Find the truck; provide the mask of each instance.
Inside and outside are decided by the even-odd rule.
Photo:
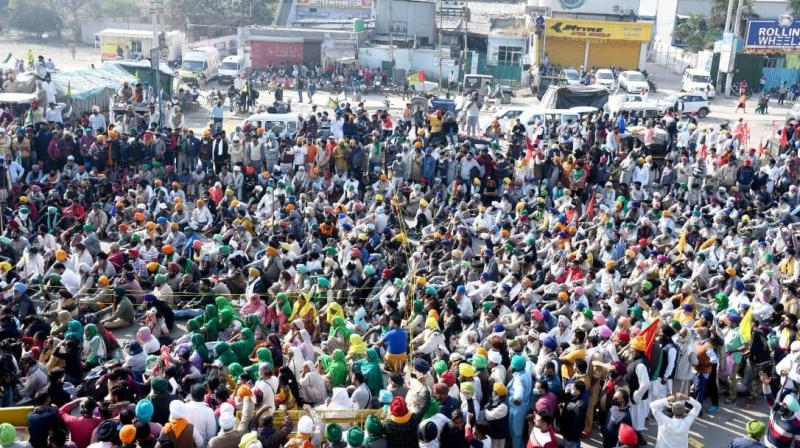
[[[221,61],[219,52],[216,48],[210,47],[201,47],[190,50],[184,56],[178,74],[182,81],[190,85],[197,84],[201,75],[206,81],[210,81],[218,76],[218,72]]]
[[[120,59],[137,60],[150,57],[150,49],[159,46],[159,42],[153,40],[153,31],[143,30],[137,30],[108,28],[97,33],[100,43],[101,61]],[[161,59],[171,62],[181,61],[184,34],[178,30],[158,34],[162,44]]]

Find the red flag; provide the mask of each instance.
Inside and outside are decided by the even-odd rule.
[[[780,146],[782,150],[787,148],[788,146],[788,135],[787,128],[784,126],[781,132],[780,145]]]
[[[533,156],[534,148],[532,143],[528,135],[525,135],[526,154],[525,158],[526,160],[530,160]]]
[[[420,70],[418,73],[418,76],[419,82],[424,83],[425,81],[425,72],[424,70]]]
[[[596,198],[596,194],[593,194],[589,203],[586,210],[586,216],[590,219],[592,219],[594,215],[595,202]]]
[[[652,322],[635,337],[632,345],[635,343],[642,343],[643,345],[645,355],[649,358],[652,352],[652,349],[655,342],[659,327],[660,319],[656,319],[656,320]]]

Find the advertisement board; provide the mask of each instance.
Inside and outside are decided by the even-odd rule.
[[[602,40],[617,40],[646,42],[651,40],[652,30],[652,23],[636,22],[617,22],[595,21],[555,18],[546,18],[545,37],[557,37],[577,39]]]
[[[297,0],[297,5],[307,7],[325,8],[348,9],[372,9],[372,0]]]
[[[747,30],[747,34],[745,42],[745,49],[795,50],[800,49],[800,20],[794,20],[793,16],[784,15],[777,19],[771,20],[752,20],[748,21]]]

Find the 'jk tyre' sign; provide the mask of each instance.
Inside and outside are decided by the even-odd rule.
[[[747,33],[745,44],[745,49],[760,49],[791,50],[800,49],[800,21],[794,20],[793,16],[784,15],[775,20],[752,20],[748,21]]]

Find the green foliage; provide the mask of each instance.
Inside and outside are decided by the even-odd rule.
[[[268,25],[272,23],[278,0],[166,0],[166,10],[181,22],[172,24],[177,28],[184,28],[187,24],[191,26],[189,31],[202,35],[216,35],[227,34],[239,26],[256,25]]]
[[[53,34],[58,34],[64,25],[60,15],[53,9],[48,7],[38,8],[32,7],[30,3],[22,0],[11,0],[8,6],[6,18],[6,25],[19,30],[40,35],[44,33]]]
[[[797,18],[800,14],[800,0],[788,0],[788,9],[791,14],[795,17]]]
[[[724,30],[728,5],[728,0],[712,0],[712,5],[711,12],[707,20],[708,29],[713,29],[715,28],[720,32]],[[743,0],[742,11],[741,17],[744,25],[746,25],[746,20],[750,17],[754,15],[753,6],[753,0]],[[736,10],[739,0],[733,0],[731,31],[734,28],[733,22],[736,16]],[[740,34],[744,32],[746,26],[740,26]]]
[[[708,30],[704,18],[693,15],[687,19],[676,27],[675,34],[682,39],[685,49],[696,52],[708,49],[713,46],[714,38],[714,33]]]

